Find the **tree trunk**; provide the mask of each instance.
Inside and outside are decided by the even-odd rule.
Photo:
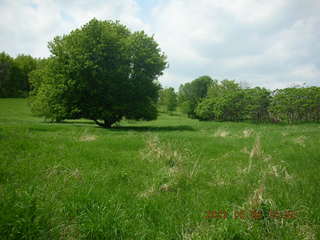
[[[114,123],[118,121],[118,120],[114,118],[109,118],[111,119],[104,119],[103,122],[98,121],[97,119],[93,119],[98,126],[105,128],[111,128]]]
[[[94,119],[95,123],[99,126],[105,128],[111,128],[111,127],[113,123],[111,123],[105,120],[103,122],[97,121],[99,120]]]

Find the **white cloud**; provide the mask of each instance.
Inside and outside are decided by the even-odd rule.
[[[154,21],[153,25],[156,32],[156,36],[162,47],[168,55],[172,68],[166,72],[172,74],[174,71],[176,76],[189,76],[188,81],[192,80],[192,72],[199,75],[208,74],[218,78],[229,78],[249,82],[251,86],[259,85],[271,88],[286,87],[292,82],[300,81],[302,76],[292,73],[306,64],[313,64],[314,69],[320,70],[319,60],[317,58],[316,53],[320,48],[318,28],[320,18],[315,10],[320,4],[316,1],[305,1],[303,5],[298,1],[283,1],[275,0],[269,1],[249,0],[221,1],[200,0],[196,1],[188,0],[163,1],[153,12]],[[307,74],[303,77],[304,81],[315,82],[314,78],[319,79],[318,71],[313,71],[314,74]],[[171,85],[177,87],[180,83],[172,80]]]
[[[94,17],[98,19],[118,19],[129,27],[134,30],[147,28],[147,25],[142,22],[137,16],[139,7],[135,1],[131,0],[103,1],[85,1],[81,0],[77,1],[61,0],[56,1],[50,0],[30,0],[12,1],[6,0],[0,2],[0,30],[1,34],[0,43],[1,49],[8,52],[13,55],[21,53],[31,54],[38,57],[45,57],[49,55],[47,47],[47,43],[52,40],[55,36],[65,34],[76,28],[80,27]]]
[[[320,6],[320,1],[314,0],[271,0],[267,1],[255,0],[196,0],[154,0],[147,8],[144,0],[97,0],[93,1],[77,0],[0,0],[0,51],[5,51],[14,56],[20,53],[25,53],[40,57],[48,56],[47,42],[52,40],[54,36],[67,33],[73,29],[79,27],[94,17],[100,19],[118,19],[132,30],[144,30],[149,34],[154,34],[162,49],[168,56],[170,67],[161,78],[162,85],[176,87],[201,75],[210,75],[218,79],[228,78],[247,82],[252,86],[258,85],[273,88],[285,87],[296,82],[305,82],[309,84],[320,84],[320,61],[318,55],[320,51],[320,17],[318,13]]]

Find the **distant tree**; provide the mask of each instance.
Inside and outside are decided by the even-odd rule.
[[[118,22],[108,21],[100,21],[93,19],[81,28],[61,37],[57,37],[48,45],[52,56],[47,61],[43,69],[34,74],[33,78],[41,78],[41,84],[31,98],[31,105],[34,104],[37,113],[53,121],[59,121],[70,118],[86,118],[94,120],[98,125],[106,128],[125,117],[129,119],[141,119],[150,120],[156,118],[157,114],[156,104],[160,85],[157,80],[167,65],[166,58],[153,38],[148,36],[143,32],[131,32],[123,25]]]
[[[176,110],[177,104],[177,95],[172,87],[168,88],[165,88],[160,90],[160,92],[159,105],[164,107],[165,108],[167,112],[171,112]]]
[[[311,121],[320,122],[320,87],[294,87],[292,88],[279,89],[274,91],[272,100],[270,105],[269,110],[273,118],[279,121],[285,121],[289,123],[297,122],[302,121]]]
[[[196,118],[200,120],[216,120],[215,111],[216,100],[212,98],[207,98],[205,99],[199,103],[195,110]]]
[[[195,112],[196,114],[196,118],[203,120],[208,120],[231,121],[237,121],[245,119],[245,94],[243,89],[241,89],[240,85],[234,81],[230,80],[224,80],[219,83],[215,81],[211,84],[208,90],[208,97],[201,102],[197,107]]]
[[[48,65],[48,63],[49,59],[43,58],[44,59],[38,58],[40,59],[35,59],[36,61],[36,65],[35,69],[28,74],[29,76],[29,91],[33,94],[31,95],[36,95],[36,93],[40,87],[42,83],[43,77],[45,70]]]
[[[245,117],[245,103],[244,92],[241,90],[237,91],[231,91],[226,93],[225,95],[217,97],[218,98],[213,98],[215,103],[214,108],[214,112],[216,120],[225,121],[239,121],[244,119]]]
[[[249,88],[244,90],[246,101],[246,110],[248,115],[248,119],[250,119],[256,121],[265,121],[269,120],[269,114],[268,109],[270,105],[271,101],[271,92],[264,88],[256,87],[254,88]]]
[[[213,82],[208,89],[208,94],[207,94],[209,98],[219,97],[223,97],[224,95],[229,94],[233,92],[239,91],[242,89],[239,83],[238,83],[233,80],[232,80],[225,79],[220,82],[216,81]]]
[[[13,78],[13,74],[15,70],[14,62],[13,58],[4,52],[1,52],[0,55],[0,97],[12,97],[16,95],[17,93],[17,85],[14,80]]]
[[[267,89],[259,87],[251,88],[240,84],[232,80],[226,79],[220,82],[213,80],[208,87],[206,96],[202,98],[195,98],[189,97],[195,95],[192,90],[191,83],[187,83],[181,86],[179,92],[179,100],[183,100],[181,105],[187,113],[194,112],[194,117],[200,120],[232,121],[251,120],[258,122],[266,121],[279,122],[284,121],[290,123],[302,121],[316,122],[320,122],[320,87],[307,87],[304,85],[282,89],[278,89],[272,92]],[[197,101],[192,101],[192,99],[197,99]]]
[[[209,88],[212,83],[213,85],[213,80],[208,76],[202,76],[198,78],[189,83],[183,84],[180,86],[178,94],[178,100],[180,107],[184,113],[188,114],[189,117],[195,117],[195,110],[198,104],[203,99],[207,97],[208,88]]]
[[[36,69],[37,60],[32,57],[29,55],[19,55],[14,59],[14,63],[17,70],[14,76],[16,83],[18,86],[19,95],[22,96],[27,96],[30,89],[29,79],[29,75],[32,71]]]
[[[24,55],[18,55],[15,59],[3,52],[0,55],[0,97],[25,97],[28,95],[29,87],[29,73],[35,69],[36,65],[36,60],[30,56]]]

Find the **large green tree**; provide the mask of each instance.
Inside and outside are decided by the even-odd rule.
[[[141,119],[150,120],[156,118],[157,114],[156,104],[160,87],[157,79],[163,72],[167,65],[166,58],[153,38],[146,35],[143,31],[137,32],[132,32],[125,26],[115,21],[100,21],[93,19],[81,28],[73,31],[69,34],[55,38],[49,45],[51,56],[47,61],[44,67],[35,77],[40,77],[41,84],[35,92],[31,102],[35,103],[34,109],[47,118],[56,121],[71,118],[86,118],[94,120],[97,124],[103,127],[109,127],[124,117],[130,119]]]

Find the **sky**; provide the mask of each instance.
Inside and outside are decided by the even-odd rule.
[[[273,89],[305,84],[307,86],[315,85],[320,87],[320,0],[169,0],[16,0],[0,0],[0,52],[4,51],[14,57],[20,54],[29,54],[35,57],[47,57],[51,55],[46,45],[56,36],[69,33],[73,29],[78,28],[93,18],[101,20],[119,20],[133,31],[143,30],[149,35],[154,35],[155,40],[159,43],[161,49],[168,57],[169,67],[159,79],[163,86],[177,89],[181,84],[189,82],[202,75],[208,75],[217,80],[231,79],[251,87],[259,86]]]

